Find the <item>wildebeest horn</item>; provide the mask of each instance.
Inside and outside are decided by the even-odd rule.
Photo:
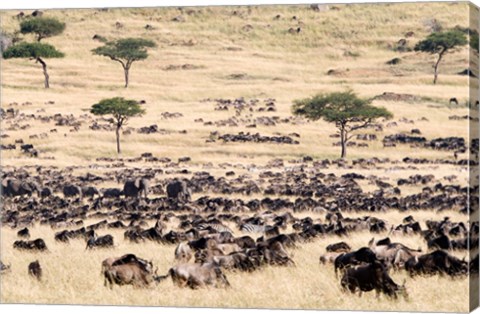
[[[157,266],[154,272],[155,275],[158,275],[158,268]]]

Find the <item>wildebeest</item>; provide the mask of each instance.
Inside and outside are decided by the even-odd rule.
[[[401,243],[392,243],[389,237],[375,242],[373,238],[369,241],[370,248],[375,254],[377,259],[382,260],[384,264],[389,266],[394,263],[395,258],[398,257],[400,259],[400,256],[397,256],[398,251],[402,251],[410,255],[410,256],[414,256],[421,252],[421,249],[415,250],[408,247]],[[397,260],[398,263],[400,263],[400,260]],[[401,257],[405,257],[403,254]]]
[[[405,269],[410,275],[412,277],[418,274],[447,274],[453,277],[459,275],[463,275],[468,273],[468,263],[453,256],[441,250],[439,250],[420,256],[416,256],[409,259],[405,264]]]
[[[117,188],[108,188],[104,190],[103,191],[103,197],[108,198],[119,198],[123,193],[123,191]]]
[[[347,252],[351,251],[351,248],[347,243],[343,242],[339,242],[337,243],[331,244],[326,247],[326,251],[329,252]]]
[[[391,297],[397,298],[397,292],[403,292],[406,298],[406,290],[404,284],[401,286],[395,283],[389,275],[386,269],[382,263],[378,261],[375,261],[366,265],[352,267],[345,270],[344,274],[341,280],[341,284],[343,288],[348,290],[353,293],[359,290],[359,293],[375,290],[378,296],[380,292],[382,292]]]
[[[43,198],[50,197],[53,193],[52,189],[48,187],[43,187],[45,188],[41,189],[40,193],[40,197]]]
[[[242,252],[236,252],[228,255],[220,256],[213,256],[211,261],[223,268],[228,269],[237,269],[243,271],[251,271],[255,270],[256,266],[252,259],[246,254]]]
[[[73,197],[77,197],[82,198],[82,190],[80,186],[75,185],[71,184],[68,184],[63,187],[63,191],[62,189],[65,198]]]
[[[2,181],[2,193],[4,196],[11,197],[27,195],[30,196],[35,192],[39,195],[40,191],[41,191],[40,187],[36,182],[19,180],[14,178],[7,178]]]
[[[155,280],[160,281],[170,276],[174,284],[180,287],[185,287],[187,286],[193,289],[211,286],[218,288],[230,287],[230,284],[218,265],[211,263],[205,263],[203,264],[181,264],[171,268],[166,276],[160,276]]]
[[[181,202],[186,202],[191,200],[191,191],[188,187],[186,183],[186,182],[177,180],[168,184],[166,189],[167,191],[167,196],[170,198],[175,199]]]
[[[84,196],[92,198],[96,196],[96,195],[99,196],[100,194],[100,193],[96,187],[90,186],[83,186],[81,189],[82,196]]]
[[[36,260],[28,265],[28,271],[29,275],[37,279],[37,280],[41,280],[42,278],[42,269],[38,260]]]
[[[143,194],[144,198],[148,198],[147,197],[149,186],[149,180],[145,178],[138,178],[134,180],[129,180],[125,182],[123,190],[123,194],[127,197],[133,197],[137,198]]]
[[[25,228],[22,229],[17,232],[17,235],[20,239],[21,238],[29,239],[30,238],[30,234],[29,229],[25,227]]]
[[[144,287],[149,285],[154,279],[152,269],[153,268],[152,263],[137,257],[133,254],[127,254],[118,258],[111,258],[105,259],[102,263],[102,273],[104,277],[104,283],[105,287],[109,284],[112,289],[114,284],[121,285],[133,285],[137,287]]]
[[[4,262],[0,261],[0,273],[4,273],[10,270],[11,266],[10,265],[6,265],[2,263]]]
[[[338,269],[343,269],[350,265],[357,265],[361,263],[372,263],[376,261],[376,256],[374,252],[370,249],[366,247],[362,247],[356,251],[339,255],[335,260],[334,263],[335,275]]]
[[[43,239],[40,238],[32,241],[27,241],[19,240],[14,242],[13,247],[13,248],[23,250],[43,251],[47,251],[48,250],[46,245]]]
[[[451,99],[450,97],[449,104],[452,105],[458,105],[458,101],[456,97],[452,97]]]
[[[187,263],[192,257],[193,256],[192,249],[189,244],[190,243],[180,243],[176,248],[174,253],[175,257],[175,260],[179,261],[182,263]]]
[[[114,246],[114,242],[113,237],[114,236],[106,234],[108,235],[97,237],[94,235],[90,237],[87,241],[86,249],[101,248],[110,248]]]

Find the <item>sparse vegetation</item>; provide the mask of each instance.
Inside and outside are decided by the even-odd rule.
[[[3,52],[3,59],[20,58],[33,59],[42,65],[44,77],[44,82],[45,88],[50,88],[49,79],[49,75],[47,69],[47,65],[44,59],[55,58],[64,58],[64,53],[60,52],[53,46],[49,44],[39,43],[31,43],[23,42],[16,45],[11,46]]]
[[[384,108],[376,107],[370,105],[368,100],[358,98],[352,91],[347,92],[341,92],[326,94],[320,94],[310,98],[295,101],[292,110],[295,115],[305,116],[309,119],[314,120],[324,119],[327,122],[334,123],[338,130],[340,136],[341,152],[340,158],[346,158],[346,153],[347,143],[355,136],[354,132],[361,129],[368,127],[378,118],[385,118],[389,119],[393,117],[393,114]]]
[[[120,142],[120,129],[125,125],[126,125],[129,118],[143,115],[145,111],[136,100],[127,100],[120,97],[102,100],[98,103],[93,105],[90,111],[92,114],[101,116],[106,115],[112,115],[115,126],[115,130],[117,147],[117,153],[120,154],[121,153]]]
[[[450,52],[458,51],[458,48],[467,44],[467,39],[464,33],[458,30],[452,30],[441,32],[436,32],[431,34],[425,39],[416,44],[414,50],[428,53],[438,55],[437,59],[434,65],[434,77],[433,84],[436,84],[438,76],[438,68],[441,61],[444,55]]]
[[[148,56],[146,48],[151,48],[156,47],[156,44],[151,40],[139,38],[127,38],[109,42],[102,46],[91,51],[96,55],[108,57],[112,60],[118,62],[122,65],[124,72],[125,84],[125,88],[127,88],[129,83],[129,72],[132,65],[135,61],[145,60]]]
[[[66,25],[58,20],[53,18],[39,17],[30,18],[21,22],[20,25],[20,32],[23,34],[33,34],[36,36],[36,40],[39,42],[43,39],[58,35],[62,33],[65,29]]]

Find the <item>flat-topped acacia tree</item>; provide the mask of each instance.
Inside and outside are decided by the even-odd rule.
[[[315,121],[321,119],[331,123],[335,123],[340,136],[341,150],[341,158],[346,158],[346,149],[348,141],[353,138],[353,132],[360,129],[365,128],[372,124],[378,118],[390,118],[394,115],[383,107],[376,107],[371,105],[369,100],[358,98],[352,91],[346,92],[335,92],[327,94],[319,94],[311,98],[294,101],[292,108],[293,114],[305,117]]]
[[[444,55],[450,52],[456,51],[459,47],[467,45],[468,41],[465,34],[459,30],[453,29],[443,32],[438,32],[432,33],[425,39],[419,42],[415,45],[414,50],[417,51],[429,53],[433,55],[438,55],[437,60],[434,65],[434,77],[433,84],[436,84],[438,76],[438,68],[441,61]]]
[[[147,48],[153,48],[157,46],[153,41],[141,38],[126,38],[124,39],[120,39],[108,42],[105,45],[92,50],[93,54],[101,56],[109,57],[111,60],[119,62],[122,66],[124,70],[125,88],[127,88],[129,83],[129,73],[132,63],[136,61],[144,60],[148,57]]]
[[[37,17],[31,18],[25,20],[20,23],[20,32],[23,34],[34,34],[38,42],[39,42],[43,39],[61,34],[65,29],[65,23],[58,21],[57,19],[44,17]]]
[[[44,59],[55,58],[60,58],[64,57],[64,53],[58,51],[55,47],[51,45],[38,42],[30,43],[23,42],[18,44],[11,46],[6,50],[4,51],[3,56],[4,59],[19,58],[26,58],[34,60],[42,65],[44,76],[45,77],[44,82],[45,88],[49,88],[49,76],[47,70],[47,65]]]
[[[145,111],[136,100],[127,100],[121,97],[114,97],[116,98],[102,99],[98,104],[94,104],[91,108],[90,112],[95,115],[110,115],[113,117],[116,128],[116,132],[117,152],[119,155],[121,153],[120,144],[120,130],[126,123],[129,118],[143,115]]]
[[[31,43],[23,42],[12,46],[3,52],[3,59],[18,58],[25,58],[32,59],[41,64],[42,66],[45,79],[44,81],[45,88],[49,88],[49,76],[47,70],[47,65],[44,59],[51,58],[60,58],[65,57],[63,53],[59,51],[53,46],[48,44],[40,43],[42,39],[47,38],[61,34],[65,29],[65,23],[59,21],[53,18],[37,17],[25,20],[20,23],[20,32],[23,34],[35,34],[37,41],[36,43]]]

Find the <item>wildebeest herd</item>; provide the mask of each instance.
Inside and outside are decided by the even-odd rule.
[[[203,287],[234,288],[227,279],[230,272],[249,274],[270,267],[302,267],[295,261],[294,252],[304,244],[331,237],[331,242],[319,258],[319,267],[331,269],[337,278],[338,284],[345,292],[360,293],[373,290],[395,300],[400,295],[409,299],[408,280],[400,284],[392,278],[392,274],[405,271],[411,279],[417,276],[449,276],[453,280],[478,273],[478,253],[469,261],[455,257],[454,253],[468,255],[468,248],[478,246],[479,222],[468,224],[447,217],[420,222],[415,220],[415,210],[455,210],[466,215],[475,198],[468,199],[471,188],[442,183],[433,175],[417,175],[398,180],[397,185],[392,185],[373,175],[367,177],[355,171],[355,166],[376,167],[387,164],[389,160],[315,161],[305,157],[283,171],[275,171],[284,161],[275,160],[257,169],[258,180],[247,174],[236,176],[215,176],[205,171],[189,172],[177,167],[111,170],[100,174],[73,175],[73,169],[61,171],[52,167],[23,167],[4,171],[2,183],[2,225],[17,230],[18,240],[11,244],[14,250],[23,250],[45,254],[53,241],[64,245],[77,240],[85,241],[85,250],[105,250],[105,259],[99,267],[105,286],[128,285],[148,287],[170,278],[175,285],[194,289]],[[124,240],[138,246],[148,241],[172,247],[173,264],[170,269],[159,270],[151,261],[128,252],[121,256],[112,257],[107,249],[114,248],[119,240],[110,235],[107,230],[123,230]],[[49,226],[55,231],[52,238],[29,240],[32,236],[30,229],[37,224]],[[426,245],[427,251],[390,240],[395,236],[417,237],[424,240],[419,245]],[[364,232],[372,234],[371,241],[356,249],[349,244],[351,237]],[[404,214],[403,222],[397,224],[378,217],[392,209]],[[28,274],[41,281],[43,269],[38,259],[28,265]],[[399,189],[409,185],[423,185],[421,193],[402,196]],[[360,182],[368,182],[378,188],[373,192],[363,192]],[[1,263],[1,272],[6,275],[17,267]],[[123,188],[99,188],[112,182],[123,182]],[[351,171],[341,175],[326,172],[333,167]],[[408,160],[394,166],[410,167]],[[168,170],[174,177],[160,176]],[[333,242],[338,237],[342,237],[342,242]],[[144,158],[151,158],[151,154],[143,154]],[[240,194],[248,197],[231,198]]]

